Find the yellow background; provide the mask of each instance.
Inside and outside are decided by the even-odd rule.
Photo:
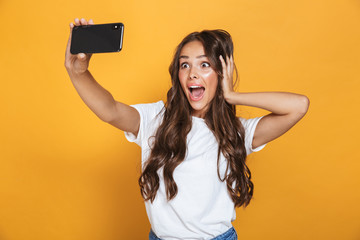
[[[235,45],[235,59],[240,75],[239,91],[249,92],[266,91],[284,91],[304,94],[310,98],[310,107],[306,116],[287,133],[270,143],[261,151],[249,156],[248,163],[255,186],[254,198],[246,209],[237,209],[237,219],[233,223],[240,239],[253,240],[260,239],[293,240],[308,239],[360,240],[360,161],[359,148],[360,6],[359,0],[344,0],[260,1],[256,0],[220,1],[211,0],[203,1],[114,1],[19,1],[1,0],[0,5],[0,64],[1,72],[0,101],[1,105],[0,118],[0,240],[89,240],[146,239],[150,228],[137,182],[140,169],[140,147],[126,141],[123,132],[98,119],[82,101],[72,84],[64,66],[65,49],[70,31],[69,24],[77,17],[92,18],[95,24],[121,21],[125,26],[123,50],[119,53],[93,54],[89,68],[95,79],[119,101],[129,104],[153,102],[164,98],[170,85],[168,69],[175,47],[187,33],[199,30],[221,28],[231,32]],[[265,110],[247,107],[238,107],[243,117],[252,117],[268,114]]]

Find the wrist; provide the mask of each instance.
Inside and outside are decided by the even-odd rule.
[[[81,78],[82,76],[87,75],[89,71],[88,70],[88,69],[82,72],[79,72],[72,69],[67,69],[67,71],[70,77],[77,78]]]
[[[229,92],[224,92],[224,98],[229,104],[236,105],[235,97],[237,93],[233,91],[227,91]]]

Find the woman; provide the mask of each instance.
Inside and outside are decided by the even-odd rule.
[[[250,171],[245,163],[248,154],[261,150],[269,142],[282,135],[298,122],[307,112],[309,101],[306,96],[294,93],[278,92],[239,93],[233,91],[233,73],[236,68],[233,59],[233,43],[230,35],[223,29],[190,33],[178,46],[169,69],[172,81],[172,88],[168,91],[166,105],[162,101],[146,104],[128,105],[115,101],[111,94],[97,83],[88,70],[91,54],[83,54],[73,55],[69,52],[71,39],[71,31],[66,52],[65,66],[72,81],[81,98],[100,119],[124,131],[127,139],[138,144],[142,149],[142,171],[139,181],[140,189],[151,225],[149,239],[237,239],[237,234],[231,223],[235,218],[235,207],[248,206],[253,194],[253,185]],[[249,119],[236,117],[235,105],[244,105],[262,108],[272,112],[265,116]],[[75,25],[93,24],[93,20],[75,19]],[[70,30],[75,26],[70,23]]]

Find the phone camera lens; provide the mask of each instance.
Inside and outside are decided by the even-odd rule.
[[[117,25],[113,25],[113,30],[118,30],[120,28],[119,24],[115,24]]]

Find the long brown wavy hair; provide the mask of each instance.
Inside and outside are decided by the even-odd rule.
[[[169,68],[169,72],[171,76],[172,86],[167,94],[167,101],[163,109],[163,120],[155,134],[150,156],[144,165],[143,170],[138,182],[139,182],[141,194],[145,201],[149,200],[153,202],[159,187],[159,178],[157,171],[163,167],[163,174],[167,197],[168,201],[174,198],[177,194],[177,186],[174,180],[173,175],[174,169],[183,162],[187,150],[186,138],[192,127],[192,109],[182,88],[178,77],[179,69],[179,58],[181,50],[184,45],[192,41],[200,41],[203,45],[205,53],[209,60],[211,67],[218,73],[218,83],[215,96],[210,103],[208,110],[204,118],[205,122],[214,135],[218,143],[217,166],[217,170],[218,176],[221,181],[226,181],[228,191],[236,207],[241,207],[244,203],[244,208],[248,205],[253,195],[253,184],[251,180],[251,172],[245,163],[246,159],[246,153],[244,141],[245,137],[245,129],[236,115],[236,110],[235,105],[230,104],[225,101],[221,83],[223,77],[221,61],[218,59],[221,54],[226,62],[226,56],[233,56],[233,43],[230,34],[224,30],[204,30],[200,32],[194,32],[185,37],[177,47],[172,61]],[[227,161],[226,174],[222,180],[219,173],[219,160],[221,152]],[[235,65],[236,79],[235,83],[237,82],[238,74]]]

